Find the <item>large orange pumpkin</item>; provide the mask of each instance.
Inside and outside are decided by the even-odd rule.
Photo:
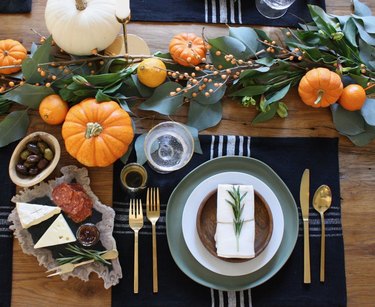
[[[174,36],[170,42],[169,47],[169,51],[174,61],[184,66],[194,66],[199,64],[203,61],[201,60],[206,57],[207,50],[206,45],[202,38],[193,33],[181,33]]]
[[[65,146],[68,153],[78,160],[81,163],[87,166],[92,167],[96,166],[103,167],[110,165],[126,153],[134,137],[134,132],[132,126],[131,119],[126,111],[121,108],[116,102],[112,101],[99,103],[93,98],[89,98],[70,108],[64,122],[62,129],[62,135],[65,142]]]
[[[298,91],[301,98],[304,103],[308,105],[316,108],[323,107],[327,107],[332,104],[336,102],[339,98],[343,90],[343,85],[340,76],[334,72],[331,71],[326,68],[316,68],[307,72],[301,80],[299,84]]]
[[[11,39],[7,39],[3,40],[0,40],[0,66],[4,66],[17,65],[21,64],[23,60],[27,57],[27,51],[25,47],[19,42]],[[20,71],[22,67],[16,67],[14,68],[10,68],[0,69],[0,74],[11,74]]]

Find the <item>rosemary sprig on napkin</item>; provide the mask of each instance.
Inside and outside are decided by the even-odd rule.
[[[61,257],[56,259],[56,260],[59,264],[59,265],[67,263],[75,263],[92,259],[103,264],[111,265],[111,262],[110,262],[106,260],[101,256],[107,251],[101,251],[89,249],[85,249],[78,246],[69,244],[65,249],[74,254],[73,256]]]
[[[239,249],[239,238],[243,224],[244,220],[241,218],[244,206],[244,204],[241,205],[242,200],[243,200],[247,193],[247,192],[241,195],[239,186],[235,187],[236,186],[232,186],[232,191],[227,190],[228,193],[232,199],[232,201],[228,200],[226,200],[227,203],[231,205],[233,212],[233,223],[237,246],[237,252]]]

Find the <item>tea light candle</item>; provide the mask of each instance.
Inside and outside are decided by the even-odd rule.
[[[121,20],[125,20],[129,18],[130,14],[130,0],[117,0],[116,5],[116,10],[115,14],[117,18]]]

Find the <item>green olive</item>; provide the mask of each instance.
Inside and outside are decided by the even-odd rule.
[[[54,155],[53,151],[49,148],[46,148],[44,152],[44,158],[48,160],[49,161],[51,161],[53,159]]]
[[[20,155],[20,157],[22,160],[26,160],[31,153],[29,150],[26,149],[22,151]]]
[[[42,141],[38,141],[37,144],[37,146],[41,152],[42,153],[44,153],[45,149],[50,147],[48,145],[46,142]]]

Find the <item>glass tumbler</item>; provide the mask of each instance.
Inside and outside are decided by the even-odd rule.
[[[188,129],[184,125],[171,121],[167,121],[159,124],[152,128],[145,137],[144,148],[147,161],[151,168],[160,173],[168,173],[179,169],[185,166],[190,160],[194,151],[194,140],[192,135]]]
[[[287,9],[296,1],[294,0],[256,0],[256,7],[259,12],[264,16],[271,19],[274,19],[282,17],[287,11]]]

